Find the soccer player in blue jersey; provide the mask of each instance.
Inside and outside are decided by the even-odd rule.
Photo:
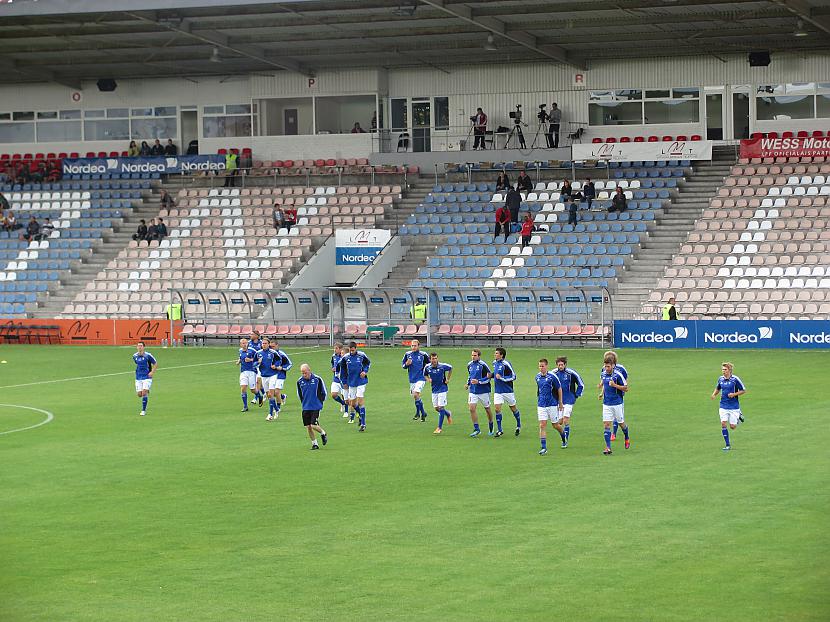
[[[326,390],[322,378],[312,373],[310,366],[303,363],[300,368],[301,376],[297,382],[297,393],[301,405],[303,424],[306,428],[312,444],[311,450],[318,450],[319,446],[314,432],[319,433],[324,447],[328,441],[326,432],[319,424],[319,415],[324,406],[326,395]]]
[[[152,385],[153,377],[158,365],[156,360],[151,353],[145,351],[145,342],[139,341],[136,347],[137,351],[133,355],[133,360],[136,366],[135,379],[135,389],[138,397],[141,398],[141,407],[140,416],[145,416],[147,408],[150,390]]]
[[[438,414],[438,427],[434,430],[434,434],[441,434],[445,419],[448,424],[452,424],[452,413],[447,409],[448,385],[451,378],[453,369],[451,365],[439,362],[439,358],[437,353],[434,352],[430,354],[430,361],[424,369],[426,381],[430,383],[431,388],[432,404]]]
[[[567,445],[563,429],[560,422],[564,408],[562,398],[562,388],[556,375],[548,370],[549,361],[543,357],[538,363],[539,372],[535,377],[537,388],[537,416],[539,423],[539,434],[541,446],[539,455],[547,455],[547,421],[551,421],[553,427],[559,432],[564,447]]]
[[[565,442],[562,447],[567,447],[570,431],[570,420],[575,402],[582,394],[584,390],[584,384],[579,374],[574,370],[567,366],[567,357],[562,356],[557,358],[556,362],[557,368],[554,372],[558,379],[562,388],[564,409],[563,412],[563,428],[565,436]]]
[[[269,339],[266,337],[262,339],[262,349],[257,352],[257,357],[256,364],[259,370],[261,376],[263,388],[269,401],[269,413],[266,418],[266,421],[272,421],[279,417],[279,408],[276,400],[277,386],[277,361],[276,350],[272,349]]]
[[[239,381],[243,406],[242,412],[248,412],[248,393],[249,389],[253,393],[255,397],[258,397],[257,380],[255,368],[256,356],[256,350],[249,346],[249,341],[245,338],[241,338],[239,344],[240,345],[237,362],[240,368]]]
[[[359,432],[365,431],[366,425],[365,390],[368,383],[368,375],[371,363],[368,357],[362,351],[358,351],[356,343],[353,341],[349,343],[349,352],[341,359],[340,364],[341,375],[345,377],[344,388],[347,392],[347,399],[354,410],[359,416]],[[354,423],[354,412],[350,417],[348,423]]]
[[[625,450],[630,448],[629,430],[624,417],[624,395],[629,389],[626,378],[620,370],[615,368],[615,358],[611,356],[606,356],[600,382],[601,390],[598,397],[603,403],[603,415],[605,448],[602,454],[611,455],[611,442],[612,438],[611,427],[612,422],[616,422],[623,431],[625,439]]]
[[[471,351],[471,361],[467,364],[468,376],[466,387],[469,392],[468,398],[469,410],[474,429],[470,436],[474,438],[481,434],[477,412],[477,406],[480,402],[485,409],[488,419],[489,435],[494,436],[494,426],[490,400],[490,380],[492,375],[488,366],[480,360],[481,352],[478,348]]]
[[[746,393],[745,387],[739,377],[733,375],[733,364],[725,361],[722,365],[722,373],[710,398],[715,399],[719,392],[721,396],[719,412],[722,428],[722,433],[725,443],[724,451],[732,450],[729,435],[729,429],[734,430],[744,419],[739,403],[738,397]]]
[[[616,352],[612,351],[608,351],[604,353],[603,359],[609,358],[609,357],[613,359],[614,369],[620,372],[624,379],[628,382],[628,374],[626,368],[618,362],[618,358]],[[613,423],[613,429],[611,435],[611,440],[612,442],[616,440],[616,435],[618,431],[619,423],[615,420]],[[604,366],[600,371],[601,374],[604,369]]]
[[[255,364],[255,374],[256,378],[255,391],[255,396],[259,407],[263,406],[265,394],[262,384],[262,378],[258,368]],[[262,338],[258,330],[251,330],[248,346],[258,353],[262,348]]]
[[[513,366],[506,359],[506,350],[502,347],[497,347],[494,353],[493,369],[494,387],[494,404],[497,427],[496,436],[502,436],[502,405],[507,402],[516,420],[515,436],[519,436],[521,429],[521,418],[514,392],[514,383],[517,377]]]
[[[277,379],[275,383],[275,398],[277,402],[277,413],[281,409],[287,399],[287,395],[283,391],[287,373],[291,368],[293,364],[287,354],[279,348],[279,344],[276,338],[270,338],[270,348],[276,353],[275,357],[276,373]]]
[[[343,386],[343,379],[339,368],[341,360],[343,356],[343,344],[338,342],[334,346],[334,351],[331,358],[331,370],[333,374],[333,378],[330,388],[330,394],[332,399],[338,403],[343,417],[348,417],[348,404],[342,396]]]
[[[420,351],[420,342],[416,339],[411,341],[411,350],[405,353],[402,360],[402,368],[408,371],[409,389],[415,404],[415,415],[412,420],[426,421],[427,416],[421,396],[425,381],[424,369],[430,360],[426,353]]]

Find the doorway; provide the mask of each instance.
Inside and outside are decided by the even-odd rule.
[[[298,110],[294,108],[287,108],[283,110],[284,114],[283,135],[298,135]]]
[[[187,154],[192,141],[196,141],[196,151],[193,155],[198,155],[198,124],[197,111],[195,110],[182,110],[180,113],[180,131],[181,143],[179,153],[183,154]]]
[[[413,152],[427,152],[431,151],[431,102],[427,99],[420,101],[412,101],[412,118],[413,140]]]
[[[724,129],[725,125],[724,121],[723,88],[718,88],[709,89],[708,86],[705,90],[706,120],[706,139],[719,141],[724,139]]]
[[[748,139],[750,134],[750,87],[745,85],[732,86],[732,139]]]

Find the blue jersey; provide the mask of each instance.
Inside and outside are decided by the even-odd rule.
[[[534,377],[537,385],[537,406],[546,408],[559,405],[559,391],[561,387],[559,380],[552,372],[548,371],[545,375],[539,373]]]
[[[322,378],[312,373],[310,378],[300,377],[297,382],[297,392],[303,411],[318,411],[322,410],[327,394]]]
[[[277,374],[276,370],[272,369],[271,366],[276,364],[276,351],[269,349],[264,351],[264,349],[257,352],[256,365],[262,377],[269,377],[274,376]]]
[[[490,393],[490,380],[488,377],[490,370],[484,361],[471,361],[467,364],[468,374],[469,393],[474,394],[479,394]],[[478,384],[471,384],[471,380],[479,380]]]
[[[356,351],[354,355],[350,353],[343,356],[340,362],[341,375],[345,378],[345,385],[349,387],[366,385],[368,382],[368,374],[371,362],[367,356],[361,351]],[[363,377],[360,376],[361,372],[365,372],[367,376]]]
[[[493,367],[494,387],[495,393],[505,394],[514,392],[514,388],[513,384],[516,379],[516,375],[511,364],[507,360],[504,359],[493,362]],[[497,374],[501,376],[501,379],[495,377]]]
[[[262,350],[262,341],[261,339],[259,340],[249,340],[248,346],[258,352],[258,351]]]
[[[343,384],[345,377],[340,369],[340,362],[344,355],[332,354],[331,361],[331,367],[333,374],[333,382]]]
[[[408,371],[409,383],[415,383],[425,381],[424,369],[429,363],[429,356],[425,353],[421,351],[407,351],[403,357],[402,362],[402,367]],[[406,366],[407,359],[412,361],[410,365]]]
[[[250,372],[255,371],[256,359],[256,349],[249,347],[245,349],[239,348],[239,357],[238,364],[239,362],[241,372]],[[250,361],[246,361],[245,359],[251,359]]]
[[[135,379],[138,380],[145,380],[150,379],[149,373],[154,365],[157,363],[156,359],[148,352],[145,351],[144,354],[133,353],[133,359],[136,366]]]
[[[616,368],[609,374],[604,371],[601,374],[601,380],[603,387],[603,404],[610,406],[620,405],[623,404],[624,392],[616,388],[610,387],[609,383],[613,380],[616,385],[626,386],[627,382],[625,377],[621,371]]]
[[[430,377],[431,389],[432,394],[444,393],[448,391],[447,378],[448,374],[452,371],[452,366],[448,364],[439,362],[435,367],[430,362],[424,369],[424,373]]]
[[[563,404],[573,405],[577,399],[581,396],[584,390],[584,384],[580,376],[575,370],[567,367],[561,371],[557,369],[554,373],[560,382],[563,393]]]
[[[290,370],[293,364],[287,354],[281,350],[272,350],[274,353],[274,363],[277,367],[281,367],[282,369],[276,371],[276,374],[279,379],[285,379],[288,371]]]
[[[727,410],[740,410],[738,397],[729,398],[727,394],[745,390],[745,388],[741,380],[737,376],[733,375],[728,379],[721,375],[716,386],[720,389],[721,398],[720,399],[720,408]]]
[[[614,367],[614,371],[616,371],[620,373],[627,382],[628,376],[628,375],[627,371],[625,367],[619,364],[615,364]],[[601,375],[604,371],[604,365],[600,370]]]

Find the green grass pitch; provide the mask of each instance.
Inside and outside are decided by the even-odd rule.
[[[133,390],[131,348],[3,347],[0,357],[0,433],[37,424],[47,415],[10,406],[31,406],[55,413],[50,424],[0,436],[0,621],[289,620],[830,620],[830,539],[828,535],[830,454],[825,445],[830,399],[822,374],[828,364],[828,352],[620,351],[632,387],[625,401],[633,448],[602,457],[601,413],[595,390],[602,353],[596,350],[507,350],[519,374],[517,389],[525,431],[514,438],[512,416],[505,413],[505,437],[471,439],[463,383],[470,350],[441,348],[442,358],[457,369],[449,394],[455,422],[436,438],[434,410],[426,423],[415,423],[405,372],[399,366],[404,348],[368,350],[373,362],[367,394],[367,432],[362,434],[342,420],[330,401],[320,421],[330,435],[330,445],[313,453],[301,423],[294,386],[300,362],[308,362],[328,382],[329,349],[288,348],[296,367],[288,378],[290,402],[276,423],[264,422],[267,406],[242,415],[233,348],[149,349],[161,363],[145,419]],[[589,387],[573,413],[571,447],[562,451],[553,433],[548,456],[539,457],[534,380],[537,358],[566,353]],[[723,360],[731,360],[749,390],[741,402],[748,422],[732,434],[734,451],[723,452],[716,402],[709,399]]]

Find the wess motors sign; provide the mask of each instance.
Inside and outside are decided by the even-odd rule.
[[[712,156],[712,141],[662,141],[660,142],[644,142],[576,144],[572,146],[573,160],[633,161],[688,160],[710,160]]]
[[[759,138],[748,140],[741,140],[740,147],[740,158],[794,157],[830,157],[830,137],[810,137],[808,138]]]

